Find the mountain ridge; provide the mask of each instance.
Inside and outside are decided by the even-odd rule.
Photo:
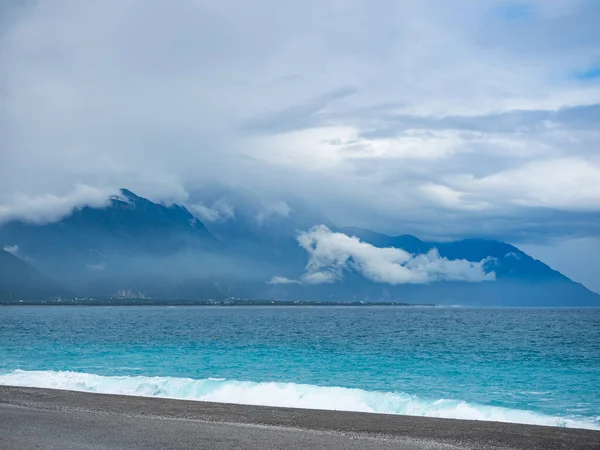
[[[512,262],[508,269],[500,268],[500,276],[510,278],[533,274],[544,277],[544,279],[561,280],[572,280],[544,263],[530,256],[515,246],[498,240],[474,238],[469,238],[455,241],[441,242],[431,242],[423,241],[411,235],[390,236],[365,229],[353,227],[340,228],[347,234],[355,236],[363,241],[379,247],[387,247],[402,248],[411,253],[423,253],[435,248],[439,251],[441,256],[450,259],[465,259],[469,261],[478,261],[490,257],[494,258],[498,261],[508,260]],[[510,270],[520,269],[517,273],[511,273]],[[497,275],[500,266],[496,266],[495,271]]]
[[[375,301],[382,300],[453,304],[460,302],[475,305],[497,304],[556,305],[600,305],[600,297],[512,245],[500,241],[471,239],[448,242],[428,242],[411,235],[390,236],[363,228],[338,227],[328,222],[333,231],[356,237],[363,242],[379,248],[398,248],[413,254],[425,254],[435,248],[442,259],[478,262],[488,258],[497,281],[475,283],[441,282],[418,285],[392,285],[371,281],[346,268],[344,278],[333,283],[311,285],[294,281],[304,270],[307,263],[307,252],[298,245],[297,237],[312,221],[327,217],[299,204],[279,205],[261,218],[260,203],[246,204],[246,213],[236,215],[234,202],[229,205],[229,224],[203,222],[186,207],[176,204],[160,205],[124,189],[103,208],[82,207],[56,223],[33,226],[17,220],[0,226],[0,247],[16,245],[36,269],[83,295],[107,295],[117,290],[143,291],[154,297],[178,298],[239,297],[269,299]],[[276,275],[292,279],[289,283],[274,285],[267,282]]]

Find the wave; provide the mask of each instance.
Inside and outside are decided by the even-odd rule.
[[[0,375],[0,385],[47,388],[102,393],[242,404],[381,413],[444,418],[492,421],[600,430],[600,421],[589,418],[556,417],[530,411],[483,405],[448,399],[428,400],[401,392],[384,392],[338,387],[327,387],[293,383],[255,382],[219,379],[198,379],[166,377],[126,376],[108,376],[66,371],[30,371],[17,370]]]

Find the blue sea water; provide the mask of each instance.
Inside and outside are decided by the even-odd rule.
[[[478,309],[418,307],[302,307],[0,307],[0,384],[229,402],[502,421],[600,429],[600,309]]]

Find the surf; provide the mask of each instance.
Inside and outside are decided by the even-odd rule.
[[[352,388],[291,383],[242,381],[212,378],[200,379],[169,377],[123,376],[105,376],[87,373],[66,371],[31,371],[15,370],[0,375],[0,385],[32,387],[99,393],[240,404],[327,410],[336,410],[457,419],[477,420],[600,430],[600,418],[562,417],[551,416],[531,411],[484,405],[451,399],[426,399],[402,392],[371,391]]]

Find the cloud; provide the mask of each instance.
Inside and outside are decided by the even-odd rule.
[[[268,202],[296,195],[319,207],[338,225],[360,225],[394,233],[411,232],[426,238],[482,235],[509,240],[520,234],[535,239],[564,235],[598,235],[597,219],[600,212],[594,180],[597,175],[600,107],[600,83],[594,72],[600,60],[599,2],[582,0],[466,1],[425,0],[418,2],[379,0],[281,2],[228,0],[221,2],[174,0],[166,3],[137,0],[90,2],[39,0],[6,4],[0,27],[0,206],[0,220],[29,216],[34,221],[54,220],[87,202],[64,200],[77,184],[109,192],[125,187],[152,200],[183,202],[206,222],[226,220],[232,216],[209,200],[192,196],[198,183],[227,183],[252,190]],[[25,211],[12,201],[16,191],[38,212]],[[591,186],[586,191],[576,187],[579,170]],[[550,183],[566,161],[559,183]],[[103,204],[92,195],[89,204]]]
[[[266,283],[275,285],[280,284],[299,284],[300,282],[296,280],[291,279],[284,277],[278,276],[274,276]]]
[[[311,284],[330,283],[343,280],[345,271],[355,271],[370,281],[395,285],[402,284],[423,284],[441,281],[457,281],[478,282],[495,279],[495,273],[486,270],[485,266],[488,261],[472,262],[464,260],[450,260],[441,257],[435,248],[426,254],[413,255],[399,248],[379,248],[342,233],[332,231],[323,224],[300,234],[298,240],[301,247],[307,251],[309,259],[305,273],[301,279],[302,283]],[[284,282],[290,283],[296,281],[274,276],[271,282],[277,279],[279,283]]]
[[[224,222],[235,217],[234,207],[224,199],[220,199],[212,203],[212,204],[209,208],[201,203],[196,203],[189,205],[189,209],[201,219],[206,222]]]
[[[449,181],[468,193],[472,198],[496,198],[495,203],[505,202],[511,204],[527,207],[537,207],[561,209],[567,211],[597,211],[600,204],[600,161],[566,158],[557,158],[548,160],[532,162],[518,168],[502,171],[480,178],[469,176],[459,176]],[[450,203],[458,208],[462,205],[461,200],[464,194],[456,193],[449,188],[440,187],[438,191],[434,189],[423,189],[433,196],[437,194],[440,202]],[[477,204],[464,203],[464,207],[473,207]]]
[[[48,194],[36,196],[28,196],[20,193],[16,193],[6,196],[5,204],[0,204],[0,224],[13,220],[19,220],[24,222],[36,224],[52,222],[59,220],[63,217],[70,214],[74,209],[89,206],[99,208],[109,205],[110,195],[117,195],[119,191],[106,190],[84,185],[76,185],[72,191],[63,196],[59,196],[52,194]]]
[[[460,210],[483,210],[489,208],[490,206],[487,202],[468,201],[464,192],[461,192],[443,185],[432,183],[428,183],[420,186],[420,190],[427,196],[440,205],[448,208]]]
[[[265,210],[269,213],[274,213],[284,217],[289,217],[293,210],[286,202],[282,201],[274,201],[272,202],[268,202],[265,206]]]
[[[13,245],[11,246],[7,246],[3,247],[3,250],[15,256],[18,256],[19,252],[19,246],[17,245]]]
[[[248,130],[272,134],[284,133],[292,131],[316,127],[323,126],[323,119],[319,116],[327,106],[336,101],[357,93],[356,89],[347,87],[339,89],[333,91],[319,96],[303,105],[295,105],[262,117],[249,121],[245,126]]]
[[[293,210],[286,202],[282,201],[269,201],[261,204],[260,208],[256,213],[254,217],[255,221],[259,226],[263,226],[268,220],[278,216],[282,217],[289,218]]]

